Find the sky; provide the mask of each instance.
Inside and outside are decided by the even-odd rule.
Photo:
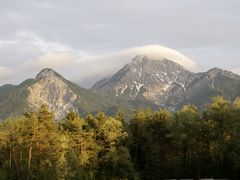
[[[154,54],[161,54],[164,47],[172,48],[185,56],[187,60],[180,63],[188,69],[195,72],[204,71],[214,67],[230,70],[240,75],[240,0],[120,0],[44,0],[0,0],[0,85],[7,84],[17,84],[28,78],[34,78],[42,68],[52,68],[68,79],[73,81],[86,88],[90,87],[98,80],[112,75],[135,56],[142,53]]]

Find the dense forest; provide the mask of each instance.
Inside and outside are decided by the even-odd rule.
[[[203,111],[199,112],[195,106],[189,105],[184,106],[181,110],[173,113],[163,109],[154,112],[149,109],[141,109],[134,112],[133,116],[129,119],[125,119],[123,114],[120,112],[113,117],[108,116],[102,112],[95,115],[88,114],[84,118],[73,112],[69,112],[63,120],[55,122],[53,113],[49,111],[47,105],[42,105],[37,112],[27,112],[22,116],[7,119],[0,123],[0,179],[13,180],[11,179],[28,180],[32,179],[53,180],[59,180],[63,179],[70,180],[117,180],[134,179],[138,180],[142,179],[146,180],[176,178],[192,178],[196,179],[208,177],[238,179],[240,178],[240,99],[230,102],[221,97],[216,97],[210,105]]]

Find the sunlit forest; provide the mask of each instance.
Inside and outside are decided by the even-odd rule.
[[[54,114],[48,110],[48,106],[42,105],[37,112],[28,112],[21,116],[7,119],[0,123],[0,180],[28,180],[32,179],[51,180],[60,180],[64,179],[69,180],[124,180],[131,179],[142,180],[181,178],[222,178],[239,179],[240,175],[240,99],[230,102],[221,97],[216,97],[213,101],[204,111],[199,111],[194,105],[187,105],[177,112],[170,112],[164,109],[154,112],[149,109],[140,109],[134,112],[132,117],[125,119],[124,114],[119,111],[115,116],[111,117],[101,112],[95,115],[88,114],[84,117],[80,117],[76,112],[69,112],[63,120],[59,121],[55,121]]]

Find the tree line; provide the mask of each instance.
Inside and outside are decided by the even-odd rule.
[[[196,179],[213,177],[220,178],[240,179],[240,99],[230,102],[221,97],[216,97],[210,105],[203,111],[199,112],[195,106],[191,105],[187,105],[177,112],[170,112],[164,109],[154,112],[150,109],[140,109],[136,111],[130,119],[126,120],[121,112],[112,117],[100,112],[95,115],[88,114],[84,118],[73,112],[69,112],[63,120],[55,122],[54,117],[54,113],[49,111],[47,105],[42,105],[37,112],[27,112],[22,116],[6,119],[0,123],[0,179],[5,179],[9,180],[13,179],[26,180],[34,179],[49,180],[60,180],[64,179],[69,180],[125,180],[129,179],[138,180],[192,178]]]

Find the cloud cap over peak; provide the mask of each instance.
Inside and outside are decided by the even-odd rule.
[[[160,45],[156,45],[149,45],[140,47],[136,47],[125,50],[127,54],[128,53],[132,56],[135,54],[140,54],[145,55],[150,58],[152,59],[161,60],[167,59],[175,62],[190,70],[195,70],[196,68],[196,62],[195,62],[191,59],[187,57],[181,53],[177,51],[170,48],[165,47]]]

